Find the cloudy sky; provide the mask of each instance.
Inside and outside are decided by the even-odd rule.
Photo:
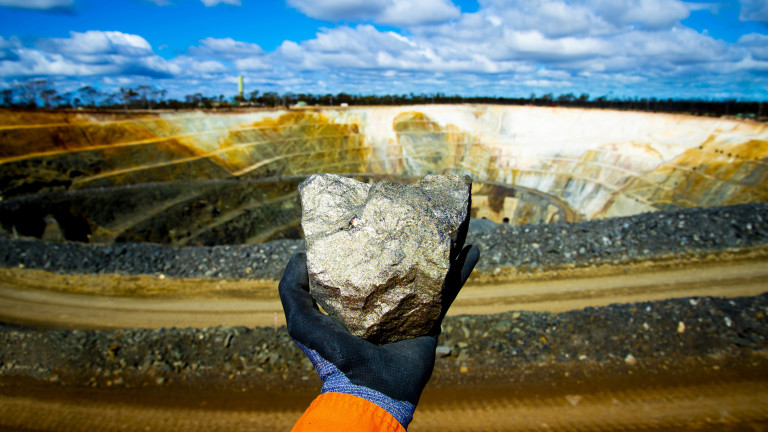
[[[63,93],[87,84],[109,91],[122,87],[148,85],[167,90],[170,98],[195,93],[232,96],[237,92],[237,75],[245,76],[246,91],[376,94],[399,93],[434,93],[515,97],[546,94],[587,93],[592,96],[768,99],[768,0],[681,1],[677,0],[5,0],[0,0],[0,88],[28,79],[45,77]]]

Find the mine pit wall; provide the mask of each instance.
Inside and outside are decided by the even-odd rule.
[[[473,105],[426,106],[307,109],[218,113],[203,112],[122,114],[116,113],[57,113],[0,111],[0,190],[5,200],[47,192],[120,187],[151,183],[294,178],[320,172],[413,178],[432,173],[466,173],[475,177],[473,216],[514,223],[547,222],[625,216],[654,210],[768,201],[768,128],[763,123],[662,114],[575,109]],[[186,197],[180,192],[143,211],[158,212],[176,206],[177,213],[184,213],[196,197]],[[127,220],[103,221],[113,229],[103,235],[117,237],[130,221],[144,217],[136,214]],[[219,227],[225,220],[244,216],[242,212],[222,215],[226,209],[214,208],[211,224]],[[251,233],[252,240],[269,239],[264,233]]]

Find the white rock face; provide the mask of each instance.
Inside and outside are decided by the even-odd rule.
[[[625,111],[494,105],[427,105],[415,106],[323,108],[216,113],[167,113],[117,120],[110,114],[78,113],[66,127],[57,120],[49,126],[4,128],[11,152],[3,166],[8,186],[20,191],[48,180],[72,182],[72,188],[81,189],[176,181],[281,178],[302,179],[319,172],[381,176],[420,177],[430,174],[467,174],[475,180],[473,217],[487,217],[496,222],[547,222],[622,216],[669,208],[724,205],[768,201],[768,125],[753,121]],[[44,158],[53,162],[40,178],[38,154],[62,151],[54,144],[63,138],[74,152]],[[105,234],[143,216],[141,211],[122,220],[106,221]],[[514,186],[514,193],[499,193],[494,186]],[[246,213],[257,203],[239,203]],[[218,227],[224,220],[217,218],[211,222]],[[190,226],[193,235],[202,229]],[[230,221],[237,215],[225,212]],[[28,159],[18,159],[29,150]],[[532,201],[523,192],[536,195]]]
[[[728,119],[609,110],[480,105],[426,105],[389,107],[351,107],[347,109],[321,109],[316,111],[331,123],[349,125],[359,132],[355,136],[318,135],[316,149],[295,148],[293,141],[279,142],[275,149],[271,143],[258,140],[229,148],[220,147],[234,129],[248,130],[250,123],[294,114],[284,111],[268,111],[238,115],[204,116],[207,129],[221,132],[182,137],[185,144],[213,154],[233,167],[228,169],[237,175],[263,170],[271,175],[304,175],[322,172],[383,174],[420,177],[433,173],[461,173],[470,175],[477,181],[519,186],[537,191],[565,204],[581,219],[589,219],[629,215],[666,208],[723,205],[768,200],[768,128],[764,124]],[[328,156],[347,154],[361,154],[356,167],[328,161]],[[200,117],[173,118],[181,132],[199,127]],[[336,148],[322,153],[324,143],[346,139],[343,153]],[[294,161],[315,158],[316,162],[297,166]]]

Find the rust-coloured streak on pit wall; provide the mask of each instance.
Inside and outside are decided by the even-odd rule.
[[[662,209],[733,204],[768,200],[768,132],[766,125],[753,122],[674,115],[594,110],[476,105],[426,106],[224,112],[138,113],[0,111],[0,194],[0,222],[4,230],[30,236],[87,241],[148,241],[181,245],[260,242],[299,235],[296,185],[308,175],[320,172],[345,174],[370,181],[385,179],[410,182],[431,173],[464,173],[474,177],[472,216],[510,223],[553,222],[629,215]]]

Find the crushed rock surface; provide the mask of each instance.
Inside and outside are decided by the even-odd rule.
[[[444,322],[433,379],[442,383],[454,381],[465,370],[516,371],[531,367],[542,368],[555,367],[577,363],[597,367],[639,368],[647,364],[670,365],[690,359],[707,358],[737,359],[753,355],[768,356],[768,293],[760,296],[734,299],[704,297],[618,305],[557,313],[528,312],[524,311],[492,315],[447,317]],[[318,383],[313,367],[288,336],[285,327],[273,328],[216,327],[203,329],[177,328],[151,330],[133,329],[110,331],[48,330],[43,331],[0,325],[0,376],[24,376],[56,383],[96,387],[137,387],[203,383],[207,386],[224,387],[237,380],[238,385],[266,390],[278,390],[286,386]]]
[[[476,270],[492,273],[502,268],[514,268],[519,272],[533,272],[566,266],[581,267],[598,264],[618,264],[671,256],[688,257],[723,251],[736,250],[768,244],[768,203],[754,203],[725,207],[697,208],[648,213],[633,216],[572,223],[540,224],[514,226],[483,220],[472,220],[466,243],[478,245],[482,254]],[[0,266],[33,268],[66,273],[164,274],[169,277],[237,278],[279,280],[291,255],[304,250],[304,240],[280,240],[253,245],[199,246],[178,247],[144,243],[86,244],[70,242],[53,243],[30,239],[13,239],[7,235],[0,235]]]

